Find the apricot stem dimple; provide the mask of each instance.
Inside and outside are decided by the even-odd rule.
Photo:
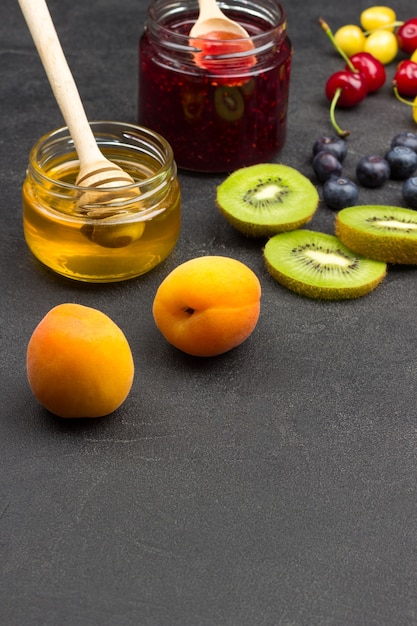
[[[195,309],[191,307],[186,307],[185,309],[184,307],[184,312],[189,313],[187,314],[192,315],[195,311]]]

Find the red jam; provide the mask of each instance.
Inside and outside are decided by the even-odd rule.
[[[188,35],[197,18],[195,2],[184,2],[182,11],[171,0],[154,0],[149,9],[149,18],[140,41],[139,58],[139,122],[164,136],[172,146],[178,167],[203,172],[224,172],[272,159],[285,143],[287,107],[292,50],[285,28],[285,17],[282,7],[274,0],[263,0],[262,6],[240,0],[229,0],[231,8],[226,14],[240,23],[249,33],[251,39],[233,39],[229,41],[214,39],[190,39]],[[277,21],[270,22],[273,15]]]

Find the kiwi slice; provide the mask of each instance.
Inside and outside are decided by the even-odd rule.
[[[350,207],[342,210],[337,214],[335,226],[336,235],[352,250],[370,258],[393,264],[406,264],[413,265],[417,264],[417,214],[415,210],[394,206],[365,205]]]
[[[316,211],[319,200],[318,191],[308,178],[292,167],[280,164],[264,163],[241,168],[232,173],[217,187],[216,202],[220,211],[230,224],[245,235],[255,237],[271,236],[277,233],[296,229],[310,220]]]
[[[264,259],[268,272],[280,283],[294,292],[313,299],[334,300],[356,298],[364,295],[376,288],[386,275],[386,263],[368,259],[349,250],[336,236],[302,229],[298,229],[291,232],[281,233],[274,236],[266,243],[264,250]]]

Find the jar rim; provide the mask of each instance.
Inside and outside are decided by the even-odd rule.
[[[131,138],[136,137],[153,146],[154,150],[153,156],[157,155],[160,166],[151,176],[131,184],[118,187],[101,187],[100,192],[106,193],[110,191],[115,192],[119,189],[128,190],[135,189],[142,193],[141,188],[154,189],[164,181],[167,173],[172,169],[174,177],[176,171],[176,167],[172,148],[168,141],[160,134],[146,127],[127,122],[108,120],[95,120],[89,122],[95,136],[99,138],[99,128],[108,133],[112,130],[119,131],[120,137]],[[46,174],[41,163],[40,153],[48,145],[52,146],[65,141],[76,151],[68,126],[61,126],[50,131],[41,136],[33,145],[29,153],[29,167],[36,176],[47,184],[52,184],[67,190],[76,191],[82,194],[90,188],[65,181],[54,179]],[[114,133],[109,135],[109,139],[116,137]],[[151,192],[143,192],[144,197]],[[130,145],[122,144],[126,147]]]
[[[265,22],[270,24],[270,29],[249,36],[256,48],[262,46],[266,38],[270,38],[272,32],[284,35],[286,32],[286,12],[281,2],[274,0],[270,0],[270,4],[274,9],[278,11],[278,16],[274,21],[272,11],[265,6],[265,1],[261,4],[255,0],[224,0],[217,5],[223,10],[234,9],[240,5],[242,15],[263,18]],[[151,0],[147,10],[147,15],[150,21],[158,25],[158,29],[167,37],[175,37],[178,46],[189,46],[190,36],[186,34],[175,32],[169,27],[163,24],[158,18],[156,10],[158,4],[165,4],[166,11],[171,7],[174,14],[179,15],[183,10],[183,14],[189,13],[191,6],[187,6],[187,2],[183,1],[180,6],[176,0]],[[210,40],[204,37],[192,37],[193,43],[200,41],[204,42]],[[198,8],[196,8],[195,12],[198,17]],[[271,20],[266,20],[268,15]],[[240,41],[237,37],[236,42]],[[257,11],[253,10],[255,6]],[[243,41],[248,38],[242,38]]]

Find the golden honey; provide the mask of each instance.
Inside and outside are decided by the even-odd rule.
[[[124,169],[136,183],[130,186],[94,191],[94,202],[88,202],[88,190],[74,184],[79,170],[76,151],[66,128],[59,129],[41,138],[31,151],[27,173],[23,186],[23,222],[25,239],[29,248],[39,261],[61,275],[77,280],[91,282],[113,282],[135,277],[148,272],[166,258],[176,245],[180,233],[181,205],[180,189],[175,163],[170,145],[160,135],[142,127],[114,122],[96,122],[91,124],[98,144],[104,155]]]

